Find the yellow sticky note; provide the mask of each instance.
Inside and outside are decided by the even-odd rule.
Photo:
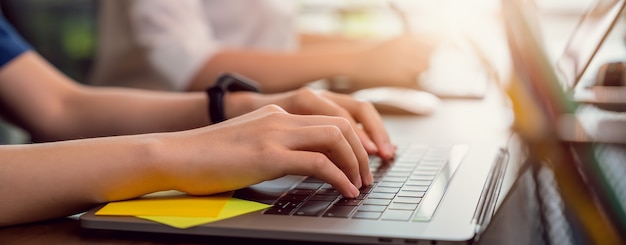
[[[168,225],[177,228],[183,229],[199,225],[217,221],[225,219],[271,207],[271,205],[250,201],[235,198],[231,198],[227,202],[218,216],[213,218],[193,217],[184,217],[162,216],[139,216],[137,217]]]
[[[181,192],[173,191],[169,191],[146,196],[136,199],[109,203],[95,213],[97,215],[143,216],[164,216],[187,217],[201,217],[205,218],[212,217],[217,217],[220,212],[231,196],[233,192],[224,193],[208,196],[190,196]]]

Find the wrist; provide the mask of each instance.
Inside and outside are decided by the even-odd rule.
[[[177,182],[180,178],[182,169],[180,166],[181,161],[176,158],[176,150],[172,151],[172,146],[167,143],[170,133],[160,133],[156,134],[149,134],[141,137],[136,141],[137,151],[133,151],[136,158],[134,162],[138,164],[136,172],[143,173],[145,177],[143,183],[149,186],[145,189],[149,192],[171,190],[176,189],[180,186]]]
[[[206,91],[209,100],[208,111],[211,121],[213,124],[221,122],[228,118],[225,107],[225,98],[228,92],[246,91],[260,93],[259,85],[255,82],[243,76],[236,74],[230,74],[226,73],[219,77],[214,86],[209,87]],[[228,103],[232,105],[234,103]]]
[[[258,98],[263,95],[253,92],[245,92],[235,92],[226,94],[223,101],[224,107],[224,111],[226,119],[228,119],[236,117],[252,111],[260,107]]]
[[[362,56],[361,52],[355,51],[350,53],[340,54],[335,60],[337,61],[336,65],[337,71],[334,72],[339,76],[344,76],[350,78],[355,77],[360,71],[361,73],[360,67]]]

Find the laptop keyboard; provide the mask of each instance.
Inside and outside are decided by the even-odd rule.
[[[447,186],[447,178],[440,173],[447,165],[450,149],[449,147],[431,147],[423,145],[410,145],[399,149],[395,160],[390,163],[383,163],[378,157],[370,156],[370,167],[374,177],[374,184],[370,186],[365,186],[360,189],[361,193],[357,198],[344,198],[331,185],[313,177],[308,177],[294,187],[275,201],[272,207],[266,210],[263,214],[278,215],[307,216],[334,218],[344,218],[378,220],[407,221],[429,221],[443,194],[441,186]],[[436,183],[438,188],[433,188]]]

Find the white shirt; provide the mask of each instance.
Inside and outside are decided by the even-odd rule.
[[[100,48],[92,83],[104,85],[115,85],[145,87],[155,87],[147,84],[159,80],[165,89],[185,90],[199,69],[224,47],[231,47],[280,51],[295,50],[297,46],[296,20],[297,16],[297,1],[288,0],[134,0],[132,1],[103,1],[101,12]],[[132,78],[118,76],[117,71],[127,74],[133,74]],[[126,67],[114,68],[122,65]]]

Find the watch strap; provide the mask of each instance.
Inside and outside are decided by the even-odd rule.
[[[209,107],[208,105],[210,119],[213,124],[226,120],[224,108],[224,96],[226,92],[233,91],[241,91],[260,92],[260,89],[256,82],[238,74],[224,73],[218,78],[215,85],[206,90],[209,102]]]

